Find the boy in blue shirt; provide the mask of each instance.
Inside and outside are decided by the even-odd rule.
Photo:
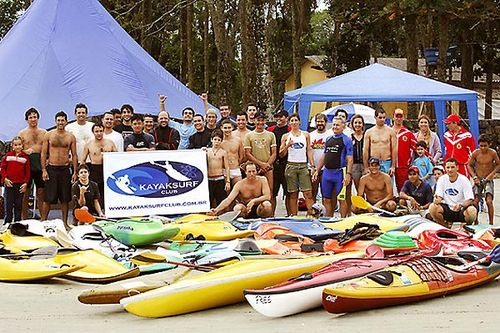
[[[432,180],[431,178],[433,170],[433,165],[429,157],[426,155],[427,145],[425,141],[419,141],[416,145],[416,150],[417,156],[413,162],[413,166],[415,166],[419,169],[419,173],[422,180],[429,185],[432,186]]]

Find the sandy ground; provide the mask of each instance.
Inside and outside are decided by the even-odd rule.
[[[151,332],[156,331],[183,332],[230,332],[289,332],[304,331],[317,332],[322,331],[335,332],[397,332],[446,331],[450,332],[497,331],[500,326],[500,279],[476,289],[441,298],[408,305],[336,316],[319,309],[290,317],[275,319],[266,318],[255,311],[246,303],[180,316],[158,319],[148,319],[137,317],[126,312],[119,306],[91,306],[80,304],[76,297],[83,289],[90,289],[92,285],[73,282],[61,279],[53,279],[42,283],[17,284],[13,283],[0,283],[0,332],[130,332]],[[495,201],[495,225],[500,225],[500,199]],[[500,198],[500,179],[495,180],[496,198]],[[481,212],[480,223],[487,223],[487,215]]]

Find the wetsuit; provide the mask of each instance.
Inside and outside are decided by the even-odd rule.
[[[332,194],[334,189],[337,196],[339,194],[343,186],[344,177],[342,168],[347,167],[347,156],[353,156],[353,151],[352,140],[344,134],[340,134],[336,135],[335,134],[327,139],[325,146],[324,166],[321,186],[323,198],[330,199],[332,198]]]

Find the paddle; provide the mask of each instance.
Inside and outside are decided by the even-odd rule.
[[[337,197],[339,199],[337,200],[345,201],[346,199],[346,187],[344,184],[340,192]],[[346,176],[346,167],[342,167],[343,175],[344,180]]]
[[[495,248],[491,251],[489,255],[476,261],[471,262],[455,268],[454,269],[461,271],[466,271],[472,267],[479,264],[489,261],[496,262],[494,263],[500,264],[500,244],[495,246]]]
[[[363,197],[359,196],[352,196],[351,198],[352,204],[356,207],[361,209],[368,210],[371,208],[374,210],[385,213],[386,214],[392,216],[396,216],[396,214],[374,206],[367,202]]]
[[[169,260],[165,257],[156,254],[150,253],[145,253],[136,255],[129,260],[139,265],[149,263],[153,264],[158,263],[164,263],[181,266],[192,268],[205,271],[211,271],[215,269],[214,267],[200,265],[192,264],[181,262]]]
[[[15,259],[21,259],[27,257],[34,260],[52,258],[56,256],[58,252],[58,247],[56,246],[47,246],[49,247],[45,247],[34,250],[33,251],[29,253],[15,254],[6,254],[0,255],[0,258]]]

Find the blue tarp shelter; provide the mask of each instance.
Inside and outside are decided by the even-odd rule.
[[[326,102],[330,101],[341,102],[385,102],[406,101],[411,102],[432,101],[435,107],[438,129],[441,135],[446,131],[443,121],[446,117],[446,101],[466,101],[469,118],[470,129],[476,140],[479,135],[479,130],[477,100],[477,92],[461,88],[376,63],[317,83],[285,93],[284,102],[284,108],[289,112],[293,112],[295,105],[298,104],[298,112],[301,119],[309,119],[310,108],[311,102]],[[308,121],[302,121],[303,130],[307,127]]]
[[[90,115],[99,115],[106,111],[126,103],[133,105],[137,113],[158,114],[158,93],[168,95],[166,106],[172,116],[179,117],[182,109],[187,106],[193,107],[196,111],[203,112],[204,108],[201,99],[160,65],[137,43],[128,35],[97,0],[35,0],[0,43],[0,115],[2,119],[0,126],[0,140],[9,140],[21,129],[25,127],[24,112],[31,106],[35,107],[41,112],[40,127],[49,127],[54,125],[54,114],[62,109],[67,113],[70,119],[74,118],[73,110],[76,103],[81,102],[87,104]]]

